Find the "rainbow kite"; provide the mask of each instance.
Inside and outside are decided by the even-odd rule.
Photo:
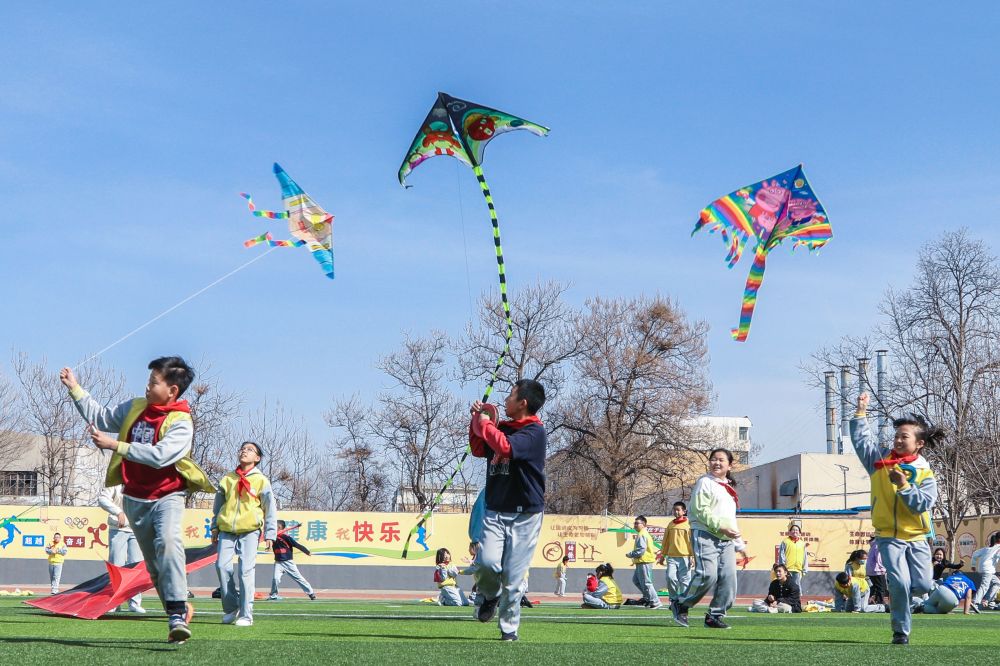
[[[482,402],[487,402],[509,350],[513,327],[507,293],[506,271],[503,257],[498,219],[491,194],[481,166],[486,144],[497,135],[514,130],[524,129],[538,136],[544,136],[550,132],[548,128],[495,109],[456,98],[440,92],[435,102],[416,135],[398,172],[399,183],[407,188],[405,180],[412,170],[429,158],[440,155],[448,155],[471,167],[478,180],[490,214],[498,271],[501,299],[506,321],[505,343],[483,395]],[[410,541],[418,529],[426,522],[462,467],[470,452],[468,444],[456,468],[409,535],[403,550],[403,557],[406,557]]]
[[[248,248],[262,243],[272,247],[299,247],[306,245],[328,278],[334,279],[334,273],[332,225],[334,217],[317,204],[282,168],[279,164],[274,163],[273,171],[281,186],[284,212],[257,210],[250,194],[240,193],[247,201],[249,210],[257,217],[263,217],[271,219],[287,219],[289,230],[294,240],[274,240],[269,232],[245,241],[244,246]]]
[[[747,339],[758,292],[763,278],[767,254],[785,239],[793,240],[792,250],[802,245],[811,251],[824,246],[832,237],[832,230],[823,207],[813,191],[800,165],[771,178],[742,188],[716,200],[702,210],[692,234],[706,226],[711,234],[720,230],[722,239],[730,247],[726,260],[730,269],[740,260],[746,242],[752,235],[756,240],[755,256],[745,287],[739,325],[731,331],[733,338],[741,343]]]

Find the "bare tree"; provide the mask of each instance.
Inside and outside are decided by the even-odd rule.
[[[94,487],[101,479],[88,479],[86,483],[77,483],[77,474],[85,471],[92,477],[103,473],[100,467],[104,457],[97,454],[86,432],[86,425],[80,417],[56,373],[48,371],[46,359],[33,363],[25,353],[14,354],[12,363],[19,390],[22,409],[22,426],[26,433],[37,436],[41,441],[40,459],[35,468],[44,487],[49,503],[67,505],[82,501],[91,501]],[[106,370],[95,362],[84,367],[79,374],[81,385],[90,388],[91,395],[98,401],[109,405],[121,401],[125,378],[112,370]]]
[[[579,314],[562,300],[569,286],[558,282],[537,283],[513,294],[510,302],[513,332],[509,351],[497,376],[496,391],[506,393],[517,380],[528,378],[543,382],[548,399],[554,401],[564,385],[567,377],[565,366],[582,351],[583,335],[579,327],[574,324]],[[488,292],[480,297],[480,320],[469,324],[464,335],[455,346],[463,384],[478,381],[486,382],[491,376],[504,347],[506,320],[501,301],[495,292]]]
[[[442,332],[433,332],[429,338],[405,338],[402,349],[380,359],[378,367],[396,383],[391,390],[380,393],[368,423],[371,435],[375,437],[388,457],[398,462],[403,483],[410,488],[419,506],[426,506],[467,443],[466,429],[467,425],[466,413],[445,382],[448,339]]]
[[[278,402],[272,406],[265,400],[264,407],[250,414],[244,439],[258,443],[265,453],[260,468],[271,482],[280,509],[312,509],[319,499],[323,481],[323,458],[310,438],[301,418],[290,413]],[[235,462],[235,449],[232,453]]]
[[[216,482],[236,465],[235,452],[238,444],[235,440],[234,424],[239,417],[242,404],[242,396],[238,393],[226,391],[217,378],[211,376],[190,387],[189,401],[193,425],[193,438],[191,455],[195,462]],[[197,493],[187,497],[187,505],[192,506],[210,499]]]
[[[621,513],[629,511],[639,489],[648,494],[659,489],[665,479],[676,476],[679,467],[685,467],[687,443],[691,441],[691,417],[704,412],[710,400],[710,385],[707,376],[706,323],[690,322],[674,302],[658,297],[608,300],[597,298],[587,302],[588,311],[576,323],[585,351],[574,361],[574,385],[564,406],[556,416],[558,445],[570,461],[579,462],[603,490],[603,506],[580,507],[592,511],[608,510]],[[554,495],[551,502],[563,501]]]
[[[367,412],[354,395],[350,400],[338,402],[325,416],[326,425],[344,434],[334,441],[330,448],[336,460],[336,465],[331,475],[326,494],[330,510],[369,511],[383,511],[388,503],[391,481],[384,471],[384,462],[369,442],[371,435],[366,420]]]
[[[25,443],[25,437],[21,432],[23,418],[20,409],[17,389],[11,381],[4,375],[0,375],[0,469],[12,470],[12,464],[21,458]]]

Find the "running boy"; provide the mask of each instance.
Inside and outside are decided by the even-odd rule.
[[[308,596],[310,600],[315,600],[316,596],[311,585],[299,571],[296,565],[292,560],[293,556],[293,548],[297,548],[306,555],[310,556],[311,552],[294,539],[291,535],[285,533],[286,525],[285,520],[277,520],[277,535],[273,542],[274,566],[271,590],[268,600],[279,600],[278,589],[283,574],[287,573],[302,589]]]
[[[687,505],[682,501],[676,501],[673,506],[672,510],[674,518],[668,525],[658,558],[659,562],[666,565],[666,574],[667,584],[670,600],[678,599],[688,586],[691,576],[693,553],[691,543],[691,535],[690,524],[687,517]]]
[[[277,532],[275,501],[269,481],[257,467],[264,453],[258,444],[247,441],[240,446],[238,458],[239,463],[235,470],[222,478],[215,498],[211,528],[213,541],[218,543],[218,555],[216,566],[222,591],[223,623],[244,627],[253,625],[252,606],[255,589],[255,568],[257,548],[263,533],[264,547],[270,551]],[[233,556],[239,556],[240,563],[238,596],[233,574]]]
[[[57,532],[53,536],[52,544],[45,546],[44,550],[47,555],[50,581],[50,590],[53,595],[58,593],[64,559],[67,553],[67,548],[65,544],[62,540],[61,533]]]
[[[523,379],[516,382],[504,404],[508,420],[494,425],[479,400],[471,405],[470,445],[473,456],[488,458],[485,489],[486,509],[483,521],[478,573],[477,603],[481,603],[477,616],[481,622],[489,622],[498,613],[502,641],[517,641],[520,616],[520,596],[540,532],[543,518],[545,483],[546,431],[537,413],[545,402],[544,388],[538,381]]]
[[[661,604],[652,577],[652,565],[656,558],[656,550],[652,538],[647,529],[647,520],[645,516],[641,515],[634,520],[634,527],[636,534],[634,538],[634,547],[626,556],[632,559],[635,569],[632,581],[642,596],[640,603],[653,609],[660,608]]]
[[[872,522],[877,536],[876,542],[886,570],[891,603],[892,644],[908,644],[911,627],[911,609],[908,600],[929,593],[932,583],[931,554],[927,539],[931,529],[930,511],[937,498],[937,484],[932,470],[920,453],[925,444],[935,444],[945,436],[940,429],[928,426],[923,418],[916,416],[894,420],[895,434],[891,454],[884,458],[877,438],[871,432],[866,417],[869,395],[863,392],[858,399],[856,416],[850,423],[851,439],[857,454],[871,477]]]
[[[168,642],[181,643],[190,638],[186,565],[182,531],[185,495],[189,492],[214,492],[214,488],[206,475],[189,456],[194,432],[188,402],[179,399],[194,379],[194,371],[181,357],[160,357],[147,365],[150,372],[144,398],[135,398],[109,409],[93,399],[79,384],[70,368],[62,368],[59,379],[69,390],[78,410],[91,427],[91,438],[98,448],[112,452],[105,480],[107,488],[123,483],[123,510],[132,529],[161,602],[168,616]],[[117,438],[110,436],[106,432],[117,432]]]

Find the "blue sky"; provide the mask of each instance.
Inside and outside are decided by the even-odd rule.
[[[432,159],[412,174],[405,192],[394,179],[398,164],[439,89],[551,126],[547,139],[516,132],[489,144],[485,167],[499,210],[511,286],[551,279],[572,282],[569,300],[657,293],[675,297],[691,317],[708,320],[717,414],[751,416],[766,459],[825,448],[821,392],[807,387],[797,366],[818,346],[871,327],[884,288],[908,283],[917,249],[945,229],[966,225],[976,237],[992,238],[999,200],[997,4],[846,1],[833,3],[665,2],[352,3],[23,3],[0,8],[5,37],[0,47],[0,208],[4,233],[0,271],[7,285],[2,343],[58,366],[77,362],[255,255],[241,241],[278,226],[250,217],[238,192],[250,191],[262,208],[280,203],[270,166],[275,160],[335,215],[337,279],[330,283],[304,251],[277,250],[106,353],[104,361],[128,373],[132,389],[141,390],[147,360],[167,352],[207,361],[230,389],[245,391],[250,403],[269,397],[302,414],[323,438],[319,415],[335,397],[356,392],[369,397],[385,386],[373,362],[398,346],[403,333],[459,332],[470,315],[470,298],[496,282],[488,218],[473,175],[453,160]],[[728,272],[718,238],[689,235],[698,211],[714,198],[801,162],[828,211],[836,238],[816,256],[780,248],[770,259],[748,343],[731,342],[750,257]]]

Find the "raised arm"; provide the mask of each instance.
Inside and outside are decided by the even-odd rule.
[[[867,393],[862,393],[858,399],[856,415],[850,422],[850,434],[853,446],[866,471],[870,474],[875,471],[875,463],[883,457],[883,452],[876,437],[871,432],[867,419],[867,407],[869,403],[869,397]]]

